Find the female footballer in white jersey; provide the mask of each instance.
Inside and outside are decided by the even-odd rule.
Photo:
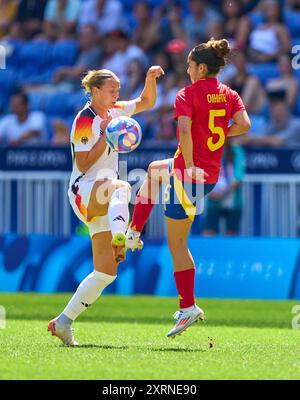
[[[48,331],[61,339],[65,345],[78,345],[74,339],[71,325],[81,312],[97,300],[104,288],[113,282],[116,278],[118,263],[125,260],[125,234],[128,224],[129,217],[128,204],[130,200],[130,184],[118,179],[118,154],[107,146],[105,138],[105,131],[108,124],[113,118],[120,116],[129,116],[149,109],[154,106],[156,99],[156,79],[165,73],[160,66],[152,66],[147,73],[144,88],[139,98],[130,101],[118,102],[120,87],[120,81],[114,73],[108,70],[89,71],[82,81],[83,88],[92,98],[74,119],[71,135],[71,143],[74,160],[68,193],[71,206],[78,218],[88,226],[92,244],[94,271],[83,280],[66,307],[60,315],[48,323]]]

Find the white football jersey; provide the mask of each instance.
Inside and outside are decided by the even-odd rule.
[[[82,110],[77,115],[72,125],[71,138],[71,143],[73,159],[73,169],[70,180],[70,188],[78,178],[82,181],[84,180],[93,181],[107,177],[112,178],[116,178],[118,175],[118,153],[114,151],[107,145],[106,149],[99,159],[92,165],[88,171],[84,174],[78,169],[74,153],[90,151],[102,135],[101,129],[100,125],[103,119],[95,113],[89,101]],[[109,110],[109,113],[113,119],[120,116],[131,116],[134,112],[136,108],[136,100],[130,100],[132,101],[117,102],[113,108]]]

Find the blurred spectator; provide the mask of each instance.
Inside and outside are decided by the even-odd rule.
[[[271,118],[265,132],[260,136],[255,136],[247,135],[243,143],[246,145],[263,146],[271,146],[276,147],[280,146],[293,147],[300,147],[300,119],[292,116],[286,103],[279,100],[271,103]]]
[[[221,19],[219,15],[213,10],[209,6],[209,2],[206,0],[189,0],[189,7],[191,14],[185,17],[183,21],[183,26],[185,31],[187,35],[188,45],[191,48],[200,43],[212,37],[216,38],[220,38],[222,34],[222,28]]]
[[[60,26],[55,22],[57,21],[44,21],[42,27],[42,32],[39,34],[35,36],[35,40],[40,41],[45,41],[50,43],[54,43],[58,40],[61,35],[61,31]]]
[[[178,142],[176,135],[176,124],[173,117],[172,112],[164,110],[165,109],[161,108],[154,114],[157,116],[156,123],[153,127],[153,134],[152,132],[153,137],[151,140],[151,145],[162,145],[166,146],[175,147]]]
[[[126,19],[123,14],[123,10],[122,3],[118,0],[87,0],[82,2],[79,19],[79,29],[82,29],[83,25],[91,24],[95,25],[99,34],[104,35],[112,31],[125,28],[124,23],[126,26]]]
[[[179,39],[175,39],[170,41],[166,47],[166,50],[169,58],[173,73],[167,77],[172,82],[172,86],[177,86],[178,78],[180,81],[183,76],[188,80],[187,69],[187,45],[185,41]]]
[[[156,53],[153,59],[153,64],[156,65],[160,65],[165,72],[165,74],[164,78],[166,78],[171,72],[172,71],[171,60],[169,56],[168,52],[164,51],[165,50],[161,50],[157,52]],[[163,81],[158,81],[157,84],[158,85]]]
[[[42,22],[44,18],[44,11],[48,0],[21,0],[19,5],[18,12],[16,20],[21,24],[21,28],[25,39],[30,39],[38,33],[41,32],[42,26]]]
[[[175,144],[172,141],[176,139],[176,125],[174,124],[173,115],[174,104],[177,92],[190,83],[187,73],[186,60],[186,49],[187,47],[186,42],[180,39],[173,39],[167,44],[165,58],[158,54],[155,58],[155,64],[160,65],[161,61],[165,67],[167,72],[163,80],[158,85],[158,97],[154,113],[148,117],[148,121],[151,121],[151,136],[155,142],[159,142],[166,140],[169,145]]]
[[[121,89],[121,98],[127,100],[139,97],[144,87],[146,70],[145,65],[140,59],[133,59],[128,63],[127,78],[125,83]],[[147,139],[148,133],[148,120],[151,113],[146,112],[142,112],[135,116],[141,127],[143,132],[143,140]],[[158,92],[160,90],[157,88]]]
[[[138,59],[132,59],[128,65],[128,68],[126,84],[123,88],[121,86],[121,91],[122,95],[125,99],[129,99],[139,97],[144,85],[145,77],[145,67],[143,63]]]
[[[101,48],[98,43],[98,39],[97,32],[95,26],[91,25],[86,25],[82,30],[79,35],[79,41],[80,51],[79,56],[74,66],[66,67],[62,67],[57,70],[53,78],[54,83],[66,82],[72,85],[74,89],[79,89],[80,85],[80,79],[85,71],[92,69],[99,69],[100,64],[101,60]]]
[[[76,27],[77,21],[79,16],[80,8],[81,3],[80,0],[48,0],[47,6],[46,6],[44,18],[45,20],[45,25],[55,22],[59,27],[62,35],[64,36],[74,32]]]
[[[152,52],[159,49],[158,48],[161,41],[161,36],[158,21],[151,15],[151,11],[150,7],[147,3],[138,1],[134,6],[133,10],[134,16],[136,20],[136,26],[132,38],[132,42],[141,48],[145,53]]]
[[[44,113],[39,111],[29,112],[28,103],[28,98],[26,94],[22,92],[19,92],[12,95],[11,100],[11,109],[12,113],[0,119],[0,143],[11,146],[28,145],[36,145],[45,143],[46,137],[46,125]]]
[[[249,42],[251,59],[254,62],[275,62],[277,58],[280,54],[289,52],[291,48],[291,44],[289,34],[287,28],[283,23],[282,8],[278,0],[263,0],[263,14],[265,21],[252,31],[249,38]]]
[[[224,17],[223,26],[223,36],[228,40],[233,48],[243,48],[246,46],[248,37],[251,29],[249,18],[245,15],[243,15],[242,0],[223,0],[222,3],[223,19]]]
[[[68,126],[64,121],[59,119],[55,119],[52,123],[53,131],[53,135],[51,141],[51,145],[56,146],[65,146],[70,144],[70,130]]]
[[[212,191],[207,197],[206,208],[207,206],[207,212],[205,220],[205,227],[203,233],[204,236],[214,236],[220,232],[220,221],[225,219],[226,235],[229,236],[238,235],[240,228],[240,224],[242,213],[242,189],[241,187],[244,175],[244,164],[245,158],[244,153],[241,147],[234,145],[232,145],[230,140],[227,140],[224,150],[220,175],[218,182]]]
[[[109,43],[113,42],[113,45],[116,51],[108,58],[105,61],[102,66],[102,68],[108,69],[113,71],[119,78],[122,84],[126,84],[128,76],[128,66],[132,60],[139,59],[142,64],[146,66],[148,62],[146,57],[143,51],[138,45],[132,44],[128,35],[124,30],[118,30],[108,33],[106,37],[106,42]]]
[[[233,53],[232,60],[235,68],[235,72],[233,76],[226,81],[226,82],[231,88],[239,93],[242,98],[247,110],[251,114],[255,114],[263,112],[267,106],[267,99],[265,91],[257,77],[249,73],[247,69],[247,57],[245,51],[240,50]]]
[[[183,11],[181,4],[178,2],[173,3],[169,7],[165,7],[165,14],[162,18],[160,24],[161,39],[162,41],[161,45],[164,47],[168,42],[174,39],[179,39],[186,40],[186,34],[184,30],[182,25]]]
[[[283,100],[292,111],[295,106],[295,104],[299,89],[299,83],[297,79],[294,74],[290,57],[287,55],[283,55],[279,57],[278,64],[280,71],[281,75],[279,78],[275,78],[271,79],[266,82],[266,90],[270,98],[274,100],[276,99]],[[300,18],[299,21],[300,24]]]
[[[168,44],[166,48],[167,52],[163,52],[157,53],[154,59],[154,65],[161,65],[165,72],[164,78],[157,84],[157,91],[158,95],[156,104],[152,112],[147,114],[147,122],[149,126],[148,134],[152,144],[160,144],[164,141],[164,145],[173,146],[176,144],[176,125],[173,118],[173,110],[177,92],[190,83],[186,70],[186,43],[180,39],[173,39]]]
[[[6,35],[7,34],[12,23],[15,20],[17,13],[18,8],[19,0],[0,0],[0,39]]]

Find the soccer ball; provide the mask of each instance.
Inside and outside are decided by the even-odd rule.
[[[140,126],[137,121],[132,118],[126,116],[122,116],[113,119],[108,125],[106,129],[106,141],[109,146],[114,150],[121,154],[128,153],[136,149],[140,143],[142,138],[142,131]]]

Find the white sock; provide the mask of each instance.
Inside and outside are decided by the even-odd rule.
[[[118,233],[122,233],[125,234],[128,226],[129,218],[129,213],[128,204],[130,200],[130,193],[131,195],[130,186],[126,185],[115,190],[112,195],[109,204],[108,210],[108,214],[111,231],[113,236]]]
[[[94,271],[87,276],[80,284],[77,289],[75,293],[62,313],[70,319],[75,320],[81,312],[87,309],[90,305],[96,301],[106,286],[112,283],[116,278],[116,276],[112,276],[98,271]]]

